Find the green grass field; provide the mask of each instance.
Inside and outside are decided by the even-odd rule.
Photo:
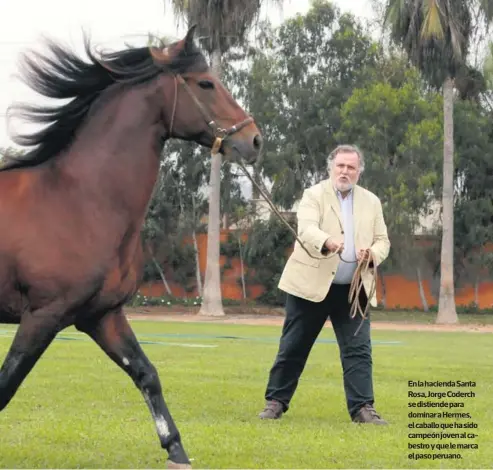
[[[311,355],[290,410],[282,419],[274,422],[260,421],[256,416],[263,406],[263,394],[268,372],[276,352],[281,327],[275,327],[138,321],[132,322],[145,350],[159,371],[168,404],[181,432],[184,443],[195,468],[491,468],[493,460],[493,373],[493,334],[373,331],[376,409],[391,423],[389,427],[359,426],[350,422],[345,407],[338,350],[331,328],[324,330]],[[90,341],[73,330],[67,330],[53,343],[24,383],[11,403],[0,415],[0,468],[163,468],[167,456],[160,448],[152,420],[142,397],[129,378]],[[448,399],[455,402],[463,401],[466,407],[447,410],[471,413],[471,420],[478,425],[475,439],[433,439],[425,441],[409,438],[408,433],[424,431],[407,428],[410,422],[434,421],[408,418],[409,411],[443,411],[443,408],[408,408],[408,386],[408,380],[475,380],[476,398]],[[408,443],[476,443],[480,448],[455,451],[408,450]],[[462,460],[409,460],[410,452],[429,453],[461,453]],[[0,356],[3,360],[11,341],[13,328],[0,324]],[[437,423],[454,423],[451,419],[436,419]]]
[[[389,311],[377,310],[372,312],[372,317],[373,321],[386,321],[404,323],[435,324],[437,315],[436,311],[427,313],[422,311]],[[473,324],[478,325],[493,325],[493,314],[467,313],[469,314],[459,314],[459,322],[463,325]]]

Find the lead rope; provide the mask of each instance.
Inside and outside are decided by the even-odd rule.
[[[367,260],[361,259],[358,263],[350,285],[348,300],[351,306],[350,313],[351,318],[355,318],[358,313],[362,316],[361,322],[354,335],[355,337],[364,323],[364,321],[367,317],[370,301],[376,290],[377,281],[378,275],[376,262],[373,253],[369,249]],[[300,245],[311,258],[318,259],[322,259],[312,255],[298,236],[296,232],[292,227],[285,219],[272,202],[263,190],[250,174],[246,168],[242,160],[237,163],[268,204],[277,217],[283,222],[294,236]],[[369,269],[373,269],[372,284],[370,292],[367,296],[367,300],[364,310],[360,302],[360,295],[361,291],[364,287],[362,277],[363,272],[371,270]],[[328,259],[338,253],[340,259],[344,261],[339,252],[340,244],[335,253],[326,257]]]
[[[378,277],[378,273],[376,265],[376,261],[372,252],[368,249],[368,258],[360,260],[352,279],[348,299],[351,306],[350,313],[351,318],[355,318],[358,313],[362,316],[362,320],[354,335],[354,337],[358,333],[367,317],[368,309],[369,311],[370,300],[376,292],[376,289]],[[363,310],[360,301],[360,294],[364,287],[362,277],[363,272],[371,270],[369,269],[373,269],[372,284],[370,291],[367,296],[367,301]]]
[[[323,259],[320,257],[313,256],[305,246],[301,240],[298,236],[296,232],[288,222],[284,218],[259,185],[253,178],[247,170],[243,162],[237,162],[242,169],[244,173],[256,188],[268,204],[272,210],[278,217],[287,227],[294,236],[300,245],[311,258],[318,259]],[[341,255],[338,252],[341,246],[340,244],[336,252],[326,257],[329,258],[337,254]]]

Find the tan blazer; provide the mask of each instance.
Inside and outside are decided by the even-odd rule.
[[[340,259],[337,254],[322,255],[321,251],[326,240],[331,237],[337,244],[344,241],[342,219],[339,200],[330,178],[305,190],[297,212],[298,226],[298,236],[313,257],[309,256],[296,240],[293,252],[286,263],[278,285],[281,290],[296,296],[319,303],[325,298],[335,275]],[[356,252],[361,249],[370,248],[374,256],[377,266],[385,260],[389,253],[390,245],[380,200],[375,194],[357,185],[353,191],[353,212],[355,244]],[[373,274],[368,272],[362,275],[366,294],[371,291]],[[374,294],[369,303],[375,307],[378,302]]]

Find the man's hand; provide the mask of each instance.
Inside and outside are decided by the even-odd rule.
[[[338,244],[334,242],[329,239],[327,239],[324,244],[324,245],[330,253],[342,253],[344,249],[344,243]]]
[[[369,257],[370,249],[362,249],[360,250],[359,250],[356,256],[357,257],[357,261],[359,262],[363,260],[363,261],[367,261]]]

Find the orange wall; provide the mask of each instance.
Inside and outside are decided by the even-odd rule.
[[[419,292],[418,283],[398,275],[392,275],[390,276],[385,276],[385,280],[387,291],[387,308],[406,308],[404,309],[422,308]],[[491,308],[493,305],[493,282],[485,282],[480,284],[479,291],[479,308]],[[223,299],[242,300],[243,298],[241,285],[233,281],[223,282],[221,287]],[[456,291],[456,304],[463,306],[471,305],[475,301],[474,290],[474,286],[466,286]],[[144,284],[140,290],[141,294],[149,296],[160,296],[165,295],[165,290],[163,284],[158,282]],[[193,297],[198,295],[196,289],[187,294],[180,286],[174,283],[170,283],[170,288],[174,296],[181,298],[186,297]],[[253,300],[259,297],[264,291],[263,287],[259,285],[247,285],[247,299]],[[437,305],[439,299],[435,299],[430,295],[429,283],[425,281],[424,285],[426,298],[429,306]],[[382,299],[382,294],[381,283],[379,283],[377,290],[377,297],[380,304]]]
[[[387,308],[404,308],[409,309],[422,307],[417,281],[397,274],[385,276]],[[221,288],[223,299],[242,300],[243,296],[241,284],[241,267],[239,258],[234,258],[228,261],[231,267],[225,270],[222,276],[222,283]],[[479,289],[479,308],[491,308],[493,304],[493,282],[488,281],[480,284]],[[461,289],[456,290],[456,305],[468,306],[474,302],[474,286],[466,286]],[[199,262],[203,280],[206,267],[207,241],[207,234],[197,234],[197,240],[199,255]],[[140,290],[141,294],[149,296],[161,296],[166,294],[163,284],[158,282],[144,284]],[[175,297],[193,297],[199,295],[196,289],[187,294],[183,287],[170,281],[170,289]],[[253,300],[259,297],[264,290],[262,285],[246,285],[247,299]],[[439,301],[432,296],[429,282],[424,280],[425,295],[429,306],[436,305]],[[377,287],[377,297],[380,304],[382,297],[382,286],[380,281]],[[222,242],[227,242],[228,232],[223,230],[220,237]],[[222,268],[226,260],[226,256],[220,256],[220,264]],[[382,274],[378,277],[381,279]]]
[[[408,279],[400,275],[386,275],[385,277],[387,308],[422,308],[422,304],[419,292],[419,286],[417,280]],[[489,281],[480,283],[478,299],[480,308],[491,308],[493,305],[493,282]],[[465,306],[472,305],[475,301],[474,285],[467,285],[455,291],[456,305]],[[428,306],[437,305],[439,301],[432,296],[429,281],[424,281],[423,285]],[[377,287],[377,298],[380,304],[382,297],[382,287],[380,281]]]

